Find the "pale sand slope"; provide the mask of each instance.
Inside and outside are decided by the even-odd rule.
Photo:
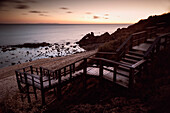
[[[66,65],[74,62],[78,60],[89,56],[95,53],[96,51],[97,50],[92,50],[94,51],[91,51],[75,54],[67,56],[61,57],[49,58],[36,60],[31,62],[21,64],[7,67],[0,69],[0,101],[1,103],[4,98],[9,96],[15,94],[18,89],[16,80],[15,75],[15,70],[21,68],[31,65],[35,67],[43,67],[47,68],[51,70],[54,70],[62,67]]]

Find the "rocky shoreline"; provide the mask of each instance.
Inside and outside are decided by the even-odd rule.
[[[31,61],[43,58],[48,58],[59,57],[73,54],[78,53],[85,52],[85,50],[81,48],[80,48],[78,44],[74,43],[67,42],[63,44],[60,44],[56,43],[52,44],[44,42],[42,43],[27,43],[16,45],[1,46],[0,49],[1,57],[0,64],[0,68],[12,65],[19,64],[26,62],[31,62]]]

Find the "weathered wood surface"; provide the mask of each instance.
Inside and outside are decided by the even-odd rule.
[[[142,32],[135,33],[130,36],[117,50],[116,53],[102,52],[97,53],[97,54],[118,55],[120,61],[116,60],[116,61],[103,58],[94,58],[96,57],[90,58],[95,55],[92,55],[86,58],[75,61],[77,62],[72,63],[54,71],[41,67],[40,68],[36,68],[31,66],[25,67],[21,69],[16,70],[16,75],[18,86],[19,89],[21,93],[24,93],[23,89],[21,84],[25,84],[27,91],[26,91],[28,99],[28,102],[31,102],[30,97],[29,87],[32,86],[34,90],[35,97],[37,100],[36,89],[42,90],[41,91],[42,103],[44,106],[45,102],[45,91],[47,91],[50,89],[54,88],[54,91],[56,91],[55,89],[57,86],[57,94],[59,99],[61,99],[62,95],[61,94],[62,85],[66,82],[71,82],[73,78],[79,75],[81,75],[83,79],[85,89],[86,87],[86,81],[87,75],[91,75],[98,76],[98,77],[106,79],[115,83],[128,88],[132,88],[134,87],[135,77],[138,73],[142,71],[143,67],[149,57],[150,59],[154,54],[155,52],[159,52],[160,50],[160,46],[163,46],[163,48],[166,48],[166,45],[170,43],[170,33],[164,34],[154,39],[148,39],[146,36],[146,31],[142,31]],[[89,60],[92,61],[97,61],[97,65],[90,65]],[[78,69],[78,67],[81,63],[82,67]]]

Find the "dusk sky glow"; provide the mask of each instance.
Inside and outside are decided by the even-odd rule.
[[[100,24],[129,23],[133,23],[137,22],[141,19],[146,19],[148,16],[153,15],[159,15],[161,14],[170,12],[170,0],[1,0],[0,3],[0,23],[50,23],[71,24]]]

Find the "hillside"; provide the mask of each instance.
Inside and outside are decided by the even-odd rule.
[[[119,40],[120,44],[119,45],[130,35],[133,33],[140,31],[147,30],[146,28],[148,27],[157,26],[158,28],[157,30],[160,32],[169,32],[170,30],[170,13],[166,13],[168,14],[158,15],[148,17],[148,19],[141,20],[138,22],[132,25],[131,25],[126,28],[121,28],[123,29],[118,28],[114,33],[110,34],[106,32],[100,36],[94,36],[93,32],[86,35],[78,42],[77,43],[83,48],[87,50],[89,50],[100,47],[101,46],[105,43],[108,42],[106,45],[108,45],[108,43],[114,43],[111,41]],[[107,51],[109,50],[105,48],[106,52]],[[164,27],[163,31],[162,28],[162,27]],[[112,51],[114,51],[113,48]]]

